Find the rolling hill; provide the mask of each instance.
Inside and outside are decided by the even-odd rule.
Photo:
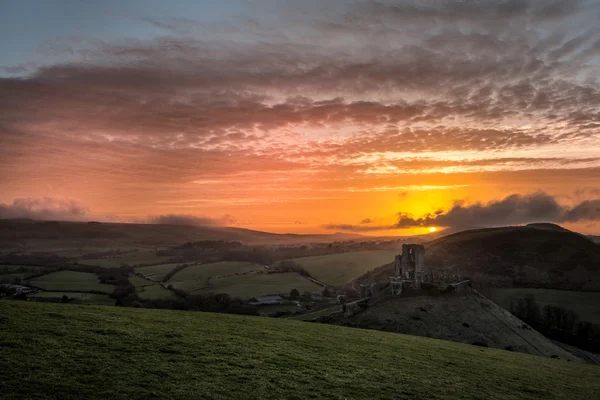
[[[246,244],[292,244],[319,243],[360,239],[365,237],[355,234],[347,234],[343,233],[307,235],[295,234],[279,234],[232,227],[119,223],[13,220],[0,220],[0,248],[4,249],[25,247],[34,249],[38,251],[49,251],[56,252],[57,248],[90,247],[121,247],[145,245],[150,247],[157,246],[165,247],[182,243],[207,240],[239,241]]]
[[[182,399],[198,398],[209,399],[282,399],[326,398],[331,399],[472,399],[491,398],[514,399],[591,399],[600,392],[600,367],[420,337],[286,320],[205,313],[7,301],[1,301],[0,309],[0,363],[9,368],[0,368],[0,391],[3,399],[105,399],[157,398]]]

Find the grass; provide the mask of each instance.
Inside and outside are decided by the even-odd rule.
[[[320,286],[295,273],[280,273],[276,274],[254,274],[224,277],[210,280],[211,287],[202,290],[203,294],[211,292],[218,293],[227,293],[231,296],[246,299],[256,296],[270,294],[289,294],[292,289],[297,289],[301,294],[305,291],[313,292],[321,289]]]
[[[40,291],[30,298],[34,301],[38,298],[44,298],[61,299],[63,295],[65,295],[70,298],[72,298],[76,301],[83,304],[98,305],[106,305],[111,306],[115,304],[115,300],[107,295],[91,293],[65,292],[48,292]]]
[[[313,277],[327,284],[335,286],[346,284],[355,278],[377,267],[394,261],[395,255],[399,254],[402,250],[371,250],[327,255],[321,256],[315,256],[293,259],[293,261],[305,268]]]
[[[20,282],[22,283],[31,275],[33,274],[30,273],[15,273],[11,274],[4,274],[0,275],[0,283],[7,283],[12,284],[16,282]]]
[[[0,265],[0,282],[14,283],[15,279],[25,280],[31,276],[39,273],[52,270],[50,268],[35,266],[11,265],[6,265],[2,264],[4,265]]]
[[[157,299],[165,300],[176,299],[177,297],[173,292],[167,289],[163,288],[160,284],[143,278],[135,275],[130,275],[129,280],[136,288],[136,292],[141,299],[150,300],[159,300]]]
[[[527,295],[532,295],[540,307],[547,305],[558,306],[562,308],[571,310],[577,313],[581,320],[588,321],[593,323],[600,324],[600,292],[583,292],[562,290],[544,289],[520,288],[493,288],[486,291],[486,293],[492,300],[508,310],[510,309],[510,299],[516,300]]]
[[[308,321],[321,316],[327,316],[332,313],[336,312],[340,312],[342,309],[341,305],[337,305],[320,310],[304,314],[296,315],[298,316],[289,317],[289,319],[305,321]]]
[[[88,291],[93,291],[107,293],[111,293],[115,290],[115,285],[102,284],[96,275],[92,273],[79,272],[75,271],[57,271],[28,281],[28,284],[45,290],[54,291],[79,291],[83,292]]]
[[[163,280],[165,276],[179,265],[182,265],[179,263],[172,263],[170,264],[163,264],[151,266],[143,267],[139,267],[135,269],[136,272],[141,274],[148,279],[159,282]]]
[[[224,261],[220,262],[204,264],[191,266],[180,271],[171,278],[168,283],[179,289],[190,292],[200,290],[206,288],[208,284],[208,278],[220,277],[246,273],[254,271],[262,271],[265,269],[257,264],[250,262],[237,262]]]
[[[108,268],[117,268],[121,266],[121,264],[137,265],[152,264],[163,262],[169,259],[171,257],[157,256],[155,250],[145,250],[130,253],[116,258],[98,259],[88,259],[79,261],[81,264],[97,266]]]
[[[335,399],[593,399],[600,391],[600,370],[597,366],[569,363],[564,361],[419,337],[287,320],[194,312],[2,301],[0,305],[0,363],[10,368],[0,368],[0,391],[4,400],[39,399],[244,399],[301,399],[312,398]]]

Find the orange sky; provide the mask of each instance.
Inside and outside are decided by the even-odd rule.
[[[156,222],[161,215],[195,217],[199,223],[238,226],[275,232],[322,233],[344,231],[370,235],[426,233],[431,226],[454,228],[551,221],[588,233],[600,233],[600,111],[598,6],[578,3],[559,10],[545,8],[542,2],[526,2],[513,10],[494,5],[465,8],[451,2],[422,7],[415,3],[351,2],[327,9],[266,7],[271,13],[242,18],[229,16],[208,23],[173,15],[134,17],[143,29],[103,38],[96,32],[57,34],[39,43],[42,54],[32,54],[29,62],[0,66],[0,218],[89,219]]]

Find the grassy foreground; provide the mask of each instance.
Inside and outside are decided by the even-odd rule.
[[[318,398],[333,399],[459,399],[592,399],[600,392],[600,368],[504,351],[404,335],[285,320],[204,313],[8,301],[0,301],[0,390],[2,399],[139,399],[158,398],[181,399],[255,398],[292,399]]]

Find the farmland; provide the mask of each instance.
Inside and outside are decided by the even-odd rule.
[[[327,284],[335,286],[345,284],[349,282],[353,279],[377,267],[394,261],[394,257],[399,253],[399,250],[374,250],[370,251],[362,251],[298,258],[291,260],[300,265],[315,278]]]
[[[167,274],[176,268],[180,264],[176,263],[169,264],[162,264],[144,267],[139,267],[135,269],[136,272],[142,275],[147,279],[159,282],[163,280]]]
[[[156,256],[156,250],[143,250],[141,251],[136,251],[119,257],[98,259],[88,259],[79,261],[83,264],[103,267],[108,268],[119,268],[122,264],[135,265],[154,264],[166,261],[169,257]]]
[[[203,294],[211,292],[218,293],[227,293],[231,296],[246,299],[259,295],[283,293],[288,295],[292,289],[297,289],[301,294],[305,291],[313,292],[322,288],[320,286],[295,273],[280,273],[276,274],[252,274],[210,279],[210,286],[202,290]]]
[[[53,299],[58,302],[63,296],[66,296],[70,299],[77,303],[95,305],[102,305],[111,306],[115,304],[115,300],[107,295],[103,294],[90,293],[70,292],[50,292],[40,291],[31,297],[32,300],[35,301],[46,299]]]
[[[142,299],[148,300],[167,299],[174,299],[176,298],[175,294],[171,291],[162,287],[160,284],[152,281],[150,281],[141,277],[133,275],[129,277],[129,281],[135,286],[137,295]]]
[[[178,272],[167,282],[178,289],[190,292],[201,290],[208,287],[208,279],[213,278],[222,277],[239,274],[249,273],[253,271],[264,271],[263,267],[257,264],[250,262],[234,262],[225,261],[221,262],[211,263],[190,266]]]
[[[592,399],[600,390],[600,367],[426,338],[287,320],[205,313],[5,301],[0,303],[3,348],[0,352],[0,363],[11,367],[0,369],[0,389],[5,400],[67,398],[104,399],[157,398],[186,399],[192,398],[273,399],[329,398],[466,399],[496,398],[513,399]]]
[[[33,279],[27,283],[31,285],[48,291],[67,291],[96,292],[110,293],[114,290],[114,286],[100,283],[98,278],[95,274],[83,272],[69,271],[58,271]]]
[[[518,288],[492,288],[485,292],[492,300],[506,309],[510,309],[510,301],[519,299],[527,295],[532,295],[540,307],[548,305],[556,306],[576,312],[582,320],[588,321],[593,323],[600,324],[600,292],[586,292],[546,289]]]

